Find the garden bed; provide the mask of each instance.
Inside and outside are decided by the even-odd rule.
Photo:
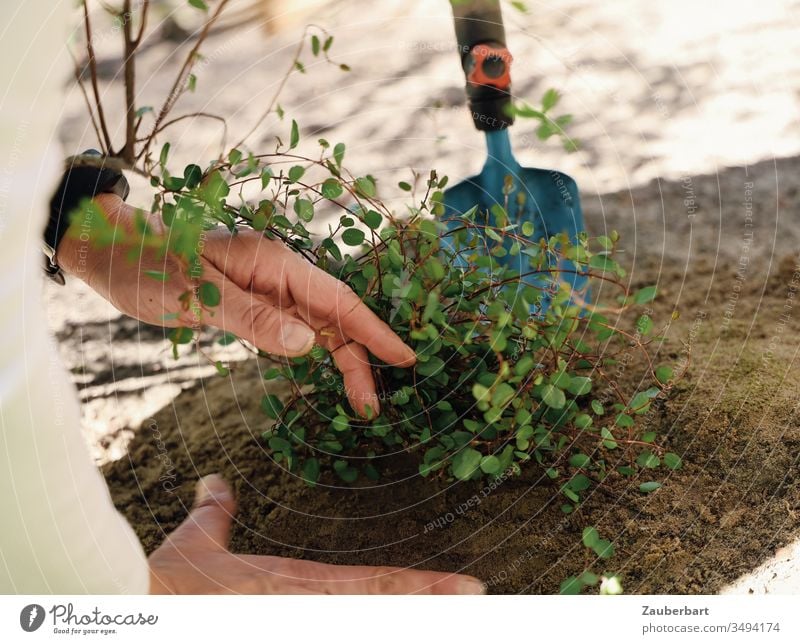
[[[412,566],[469,573],[489,582],[490,592],[557,593],[561,580],[588,567],[604,568],[592,560],[581,543],[581,528],[591,524],[615,544],[617,555],[604,565],[622,575],[626,593],[712,593],[749,571],[798,534],[800,417],[795,407],[800,380],[795,364],[800,320],[792,294],[798,258],[788,255],[797,230],[776,230],[776,205],[783,207],[782,226],[796,213],[797,190],[775,195],[776,176],[797,172],[797,161],[788,160],[777,171],[769,164],[670,183],[653,183],[638,190],[588,199],[586,207],[589,224],[599,235],[605,225],[619,229],[628,251],[619,261],[631,267],[632,285],[658,283],[660,292],[651,317],[659,323],[679,311],[659,352],[660,359],[679,361],[691,343],[691,368],[648,418],[664,446],[683,457],[684,468],[664,475],[663,488],[645,496],[632,481],[621,495],[595,489],[574,515],[563,515],[558,491],[533,463],[521,475],[491,484],[479,482],[436,483],[417,475],[417,461],[404,455],[383,460],[379,482],[361,481],[349,487],[330,479],[312,489],[271,461],[261,435],[268,423],[258,404],[270,386],[258,377],[267,365],[254,359],[234,366],[229,377],[212,377],[185,391],[136,431],[126,456],[107,466],[105,473],[115,501],[150,551],[185,517],[197,477],[217,471],[233,483],[240,504],[233,532],[233,551],[298,557],[333,563]],[[745,185],[755,182],[755,216],[743,208]]]

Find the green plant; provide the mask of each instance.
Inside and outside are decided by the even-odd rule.
[[[179,305],[196,307],[198,318],[212,314],[221,297],[217,288],[202,279],[199,251],[204,230],[222,225],[234,233],[243,225],[280,240],[312,262],[345,282],[418,353],[416,368],[402,369],[377,365],[374,370],[381,397],[381,414],[361,419],[346,402],[342,381],[326,351],[318,347],[303,358],[276,360],[263,379],[289,381],[294,394],[284,399],[267,393],[261,407],[271,422],[263,437],[274,460],[312,484],[335,477],[347,483],[380,477],[377,456],[402,450],[415,455],[420,476],[440,480],[497,479],[532,467],[559,489],[562,512],[573,513],[595,486],[608,490],[616,482],[635,481],[660,466],[680,468],[680,459],[658,447],[655,434],[638,423],[675,379],[670,366],[653,364],[646,348],[655,336],[649,309],[633,318],[628,314],[647,306],[657,295],[652,285],[631,292],[625,282],[626,272],[615,259],[620,243],[618,235],[533,239],[533,225],[515,222],[516,195],[508,193],[502,206],[455,215],[445,213],[443,203],[447,176],[415,174],[396,188],[410,197],[403,213],[389,209],[378,195],[388,193],[372,175],[350,175],[344,163],[346,145],[319,139],[317,156],[299,155],[300,127],[294,119],[272,153],[254,154],[242,143],[208,164],[188,164],[179,173],[170,168],[170,142],[163,143],[157,161],[150,152],[157,136],[170,124],[165,118],[174,101],[157,113],[151,134],[138,149],[127,142],[116,155],[149,178],[155,192],[150,215],[159,217],[171,234],[155,235],[143,214],[134,232],[114,230],[96,207],[86,202],[76,216],[99,244],[123,241],[137,250],[148,247],[180,257],[196,284],[196,299],[189,292]],[[541,109],[517,107],[517,114],[541,120],[540,136],[562,135],[567,119],[546,116],[558,100],[558,93],[546,92]],[[608,302],[607,308],[587,301],[586,292],[571,292],[563,274],[578,271]],[[618,356],[639,351],[643,367],[637,378],[617,379]],[[602,560],[613,554],[613,546],[588,527],[582,541]],[[308,38],[313,56],[327,56],[333,38],[313,31]],[[561,588],[567,593],[597,583],[600,578],[587,570]],[[182,327],[171,332],[174,351],[194,340],[194,330]],[[303,70],[299,49],[288,75]],[[657,481],[640,482],[643,494],[657,489]],[[133,136],[147,111],[130,104],[138,117]],[[169,280],[168,273],[148,274],[149,279]],[[268,109],[284,117],[275,99]],[[190,79],[191,56],[181,74]],[[224,375],[231,367],[216,363]]]

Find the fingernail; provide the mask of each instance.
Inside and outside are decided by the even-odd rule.
[[[195,490],[195,506],[200,506],[208,504],[212,502],[221,502],[229,500],[230,496],[230,491],[224,480],[218,474],[211,474],[203,477],[197,482]]]
[[[417,356],[414,350],[407,346],[406,347],[406,361],[412,362],[416,362]]]
[[[300,323],[294,322],[289,322],[282,325],[281,330],[281,343],[286,351],[294,353],[299,353],[307,351],[312,348],[315,338],[315,332],[308,327]]]
[[[456,590],[456,593],[460,595],[482,595],[486,594],[487,588],[485,584],[479,580],[471,577],[463,577],[459,579]]]

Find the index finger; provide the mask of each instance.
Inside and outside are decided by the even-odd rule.
[[[301,314],[308,315],[307,319],[322,318],[329,324],[337,328],[343,335],[364,346],[374,355],[388,364],[400,367],[409,367],[416,363],[416,353],[401,340],[394,331],[363,303],[352,289],[334,277],[309,264],[309,270],[305,276],[294,274],[289,277],[293,297]]]

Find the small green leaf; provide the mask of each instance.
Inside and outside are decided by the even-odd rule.
[[[294,210],[300,220],[307,222],[313,221],[314,215],[314,204],[310,200],[302,198],[304,199],[296,199],[294,206]]]
[[[542,387],[541,397],[544,403],[550,407],[556,409],[562,409],[566,403],[566,398],[564,392],[551,384],[547,384]]]
[[[559,592],[563,595],[577,595],[582,592],[584,585],[580,579],[574,576],[571,576],[561,582]]]
[[[267,167],[262,170],[261,175],[261,180],[262,190],[265,190],[268,185],[273,177],[273,174],[271,168]]]
[[[208,7],[204,0],[188,0],[189,5],[203,11],[208,11]]]
[[[229,332],[224,332],[221,336],[217,341],[218,344],[222,346],[227,346],[236,342],[238,337],[234,334]]]
[[[185,327],[179,327],[171,330],[168,336],[171,342],[176,345],[189,343],[193,340],[194,336],[192,329]]]
[[[489,388],[479,383],[474,383],[472,387],[472,391],[473,395],[477,402],[486,401],[490,400],[490,392]]]
[[[290,182],[297,182],[305,173],[305,169],[301,166],[297,165],[290,168],[288,172],[288,178]]]
[[[361,177],[355,180],[355,186],[356,192],[362,196],[369,198],[374,198],[376,194],[376,187],[374,181],[369,177]]]
[[[306,460],[303,466],[303,478],[305,482],[312,486],[314,486],[319,479],[320,469],[319,461],[313,457]]]
[[[637,457],[636,462],[639,466],[650,469],[654,469],[660,466],[660,459],[654,454],[650,450],[645,450]]]
[[[290,139],[290,149],[295,148],[298,144],[300,139],[298,123],[294,120],[292,121]]]
[[[285,439],[281,437],[275,436],[270,438],[268,442],[270,449],[276,452],[287,452],[291,450],[291,444]]]
[[[483,457],[480,463],[480,468],[484,473],[489,474],[495,474],[501,471],[502,466],[501,462],[499,458],[493,455],[490,455]]]
[[[636,326],[638,332],[642,335],[649,335],[652,330],[654,325],[651,317],[647,315],[641,315],[637,321]]]
[[[364,232],[356,228],[349,228],[342,233],[342,241],[346,244],[350,246],[359,246],[364,243],[365,236]]]
[[[612,558],[615,552],[615,549],[613,545],[610,541],[604,539],[600,539],[594,544],[593,550],[597,556],[603,559],[607,559]]]
[[[205,202],[210,205],[218,207],[220,200],[224,199],[230,192],[230,188],[219,170],[214,170],[204,178],[202,189],[202,196]]]
[[[558,102],[560,98],[560,93],[556,90],[552,88],[547,90],[543,96],[542,101],[542,110],[545,112],[549,110],[554,107]]]
[[[682,466],[682,460],[680,456],[674,453],[668,452],[663,455],[663,462],[665,466],[673,470],[679,470]]]
[[[656,286],[649,286],[641,289],[634,295],[634,299],[635,303],[640,305],[645,304],[655,299],[657,294],[657,290]]]
[[[626,414],[619,414],[616,419],[616,425],[621,428],[628,428],[633,427],[635,423],[633,419],[630,415]]]
[[[277,396],[270,394],[266,394],[262,397],[261,404],[261,409],[265,415],[272,419],[277,419],[283,408],[283,404]]]
[[[671,367],[667,366],[660,366],[656,368],[655,373],[657,380],[663,384],[667,384],[673,377],[673,371]]]
[[[168,158],[171,145],[168,141],[163,146],[160,153],[159,160],[159,164],[163,172],[164,171]]]
[[[192,189],[198,186],[202,180],[203,175],[202,170],[197,164],[189,164],[184,170],[184,182],[187,189]]]
[[[473,448],[465,448],[456,454],[452,462],[452,470],[455,477],[461,480],[468,480],[479,467],[482,460],[482,454]]]
[[[343,189],[338,180],[332,178],[328,178],[323,183],[320,191],[325,198],[332,200],[337,198],[342,195]]]
[[[334,159],[337,166],[341,167],[346,148],[343,143],[338,143],[334,146],[333,153]]]
[[[252,228],[257,231],[263,231],[267,227],[269,220],[267,214],[263,210],[259,209],[253,216],[252,223]]]
[[[355,468],[348,465],[346,461],[342,460],[338,460],[333,463],[334,470],[339,477],[339,478],[348,483],[354,482],[358,476],[358,472]]]
[[[580,576],[581,581],[587,586],[594,586],[600,580],[598,576],[594,573],[588,570],[583,572]]]
[[[221,298],[220,292],[217,286],[210,282],[204,282],[200,284],[198,291],[198,296],[203,305],[207,307],[215,307],[219,305]]]
[[[443,370],[445,366],[445,362],[440,358],[436,356],[431,356],[428,361],[419,363],[416,367],[417,373],[423,376],[428,377],[434,376]]]
[[[577,468],[586,468],[591,465],[591,461],[590,457],[585,454],[579,453],[571,456],[569,460],[570,465]]]
[[[654,481],[644,482],[644,483],[640,484],[639,488],[642,493],[650,493],[662,487],[662,483]]]
[[[348,418],[340,415],[333,418],[331,425],[332,429],[339,432],[347,430],[350,427]]]
[[[569,392],[576,396],[579,396],[587,394],[592,390],[592,382],[591,378],[578,376],[573,376],[567,388]]]
[[[596,528],[589,526],[584,528],[582,535],[582,540],[584,545],[589,548],[594,548],[597,543],[600,539],[600,536]]]
[[[373,230],[377,230],[381,225],[383,219],[381,214],[373,210],[369,210],[363,217],[365,223],[369,228]]]

